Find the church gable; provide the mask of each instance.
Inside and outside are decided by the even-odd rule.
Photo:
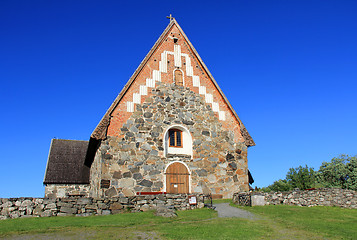
[[[143,193],[209,193],[216,194],[226,197],[231,197],[232,192],[248,191],[247,147],[255,144],[233,109],[193,47],[175,20],[171,20],[169,25],[150,51],[105,115],[93,133],[89,144],[98,143],[93,163],[89,162],[91,166],[91,196],[103,196],[107,197],[122,196],[130,196]]]
[[[212,109],[218,120],[222,123],[223,127],[233,131],[235,142],[245,142],[247,146],[255,145],[245,128],[197,53],[176,21],[172,20],[159,39],[133,75],[92,134],[92,138],[98,139],[102,139],[108,136],[122,137],[121,128],[135,111],[136,107],[152,96],[152,90],[156,89],[159,83],[180,85],[191,90],[201,96],[206,104]]]

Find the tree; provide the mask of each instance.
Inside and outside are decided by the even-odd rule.
[[[285,179],[280,179],[267,187],[262,188],[262,191],[266,192],[273,191],[288,191],[292,189],[297,188],[303,190],[311,188],[328,187],[328,188],[333,187],[353,190],[357,191],[357,155],[353,157],[346,155],[341,155],[338,157],[334,158],[329,162],[323,162],[318,171],[314,171],[314,168],[309,168],[306,164],[305,167],[300,166],[296,168],[290,168],[287,174]]]
[[[357,190],[357,157],[350,157],[347,155],[341,155],[338,157],[333,159],[329,162],[323,162],[318,172],[318,181],[325,187],[334,187],[346,189]]]
[[[267,187],[262,188],[263,193],[264,192],[268,192],[272,191],[276,192],[281,191],[288,191],[292,189],[291,185],[284,179],[284,180],[279,179],[272,184]]]
[[[347,167],[349,176],[347,180],[347,188],[353,190],[357,191],[357,155],[353,157],[351,157],[349,158],[349,162],[347,163]]]
[[[304,190],[310,188],[315,187],[316,180],[316,176],[315,172],[313,168],[309,168],[306,164],[305,167],[300,166],[296,168],[290,168],[286,176],[287,183],[289,183],[290,184],[292,188],[298,188],[302,190]]]

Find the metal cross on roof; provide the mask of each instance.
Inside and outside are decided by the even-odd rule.
[[[171,16],[173,15],[171,13],[170,16],[166,16],[166,18],[170,19],[170,22],[175,18]]]

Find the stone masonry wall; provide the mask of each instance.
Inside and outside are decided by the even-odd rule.
[[[71,196],[76,196],[89,197],[90,185],[88,184],[46,184],[45,189],[45,198],[63,198]]]
[[[287,192],[271,192],[267,193],[259,192],[253,192],[252,195],[261,195],[265,196],[265,200],[267,205],[275,205],[282,204],[289,205],[306,206],[310,207],[315,206],[336,206],[346,208],[357,208],[357,192],[352,190],[332,188],[320,188],[322,189],[300,191],[300,190],[289,191]]]
[[[205,193],[220,194],[225,198],[230,198],[235,191],[248,191],[247,162],[247,148],[243,142],[236,143],[233,131],[225,129],[209,105],[207,105],[200,95],[185,87],[157,82],[157,88],[152,90],[152,96],[147,98],[140,104],[136,104],[136,109],[120,130],[117,136],[109,136],[102,141],[91,168],[91,191],[90,196],[97,197],[133,196],[138,192],[148,192],[165,191],[165,166],[174,161],[181,161],[187,165],[190,173],[191,193]],[[164,149],[164,133],[171,125],[178,125],[188,129],[192,138],[192,144],[193,156],[181,155],[171,155],[165,156]],[[104,181],[107,185],[103,186]]]
[[[182,210],[186,210],[191,208],[188,201],[188,195],[180,194],[175,195],[171,194],[162,194],[160,195],[150,195],[130,197],[108,198],[104,199],[96,198],[77,198],[73,197],[69,198],[8,198],[10,199],[0,198],[0,220],[3,219],[25,217],[39,217],[62,216],[74,215],[79,216],[102,215],[106,215],[127,212],[136,212],[145,211],[165,207],[171,209]],[[202,196],[197,196],[198,203],[197,207],[200,208],[204,207]]]

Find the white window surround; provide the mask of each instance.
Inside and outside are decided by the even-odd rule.
[[[186,127],[179,125],[172,125],[165,130],[164,135],[164,155],[166,158],[167,154],[181,154],[190,155],[192,159],[193,156],[192,145],[192,137],[189,131]],[[182,131],[182,147],[170,147],[169,144],[169,135],[168,133],[170,129],[177,129]]]
[[[167,169],[171,164],[176,163],[180,163],[184,165],[187,169],[189,174],[189,193],[192,193],[191,188],[191,172],[188,166],[185,162],[178,161],[174,161],[167,164],[167,166],[165,168],[164,173],[166,173]],[[167,191],[166,180],[166,174],[164,174],[163,188],[163,192],[166,192]]]

